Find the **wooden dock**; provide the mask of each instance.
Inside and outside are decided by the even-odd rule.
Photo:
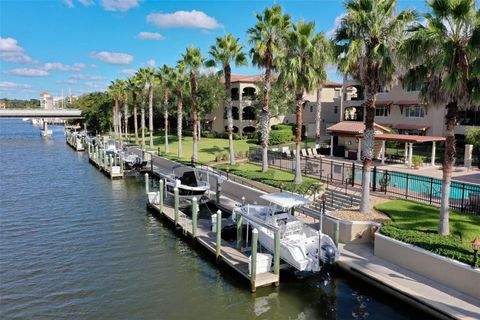
[[[252,292],[255,292],[257,287],[272,285],[279,286],[279,274],[272,272],[258,273],[253,280],[249,271],[249,257],[237,249],[230,243],[222,239],[220,253],[218,258],[229,266],[250,282]],[[212,253],[216,254],[216,232],[211,231],[211,221],[202,219],[198,221],[195,241]],[[192,219],[187,215],[179,211],[178,223],[175,225],[182,230],[183,234],[193,238],[193,226]],[[164,203],[162,210],[159,204],[148,203],[149,207],[175,224],[175,209]]]
[[[85,151],[84,142],[74,133],[67,131],[66,132],[66,142],[70,147],[76,151]]]
[[[113,180],[116,179],[121,179],[124,177],[124,173],[123,160],[117,155],[113,156],[106,156],[103,150],[99,149],[98,146],[93,147],[93,145],[89,144],[87,145],[88,151],[89,162],[97,168],[108,177]]]

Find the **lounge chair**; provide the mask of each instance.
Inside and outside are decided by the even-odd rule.
[[[306,149],[301,149],[301,155],[307,157],[308,157],[308,155]]]

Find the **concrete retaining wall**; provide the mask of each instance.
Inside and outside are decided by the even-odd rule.
[[[410,270],[428,278],[476,298],[480,300],[480,269],[474,269],[470,266],[448,258],[440,256],[415,246],[388,237],[377,232],[375,238],[374,252],[376,256]]]
[[[332,237],[334,228],[337,220],[339,224],[339,242],[347,244],[348,243],[353,243],[355,244],[372,242],[371,225],[377,225],[376,223],[368,221],[351,221],[341,220],[331,216],[326,215],[323,219],[323,232]]]

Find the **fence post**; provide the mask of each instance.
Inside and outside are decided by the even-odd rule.
[[[255,227],[252,232],[252,242],[251,261],[250,265],[251,265],[250,273],[251,277],[251,291],[254,292],[256,291],[256,287],[255,283],[256,277],[256,269],[257,255],[258,231]]]
[[[433,188],[433,177],[431,177],[430,180],[430,185],[429,200],[429,204],[432,204]]]
[[[280,239],[279,230],[276,230],[274,233],[274,274],[278,275],[279,277],[280,273]],[[277,286],[279,285],[279,280],[274,284]]]
[[[179,191],[177,187],[175,187],[174,190],[174,219],[175,225],[178,225],[179,219]]]
[[[333,181],[333,161],[331,161],[331,166],[330,170],[331,168],[330,177],[330,181]]]
[[[354,187],[355,183],[355,162],[352,162],[352,187]]]
[[[221,210],[218,210],[217,212],[216,223],[216,261],[218,262],[220,258],[221,250],[221,224],[222,214]]]
[[[320,163],[320,180],[322,180],[322,174],[323,173],[322,166],[322,162],[323,164],[322,158],[319,159]]]
[[[374,166],[373,169],[373,186],[372,191],[375,192],[376,192],[377,186],[376,188],[377,180],[377,166]]]
[[[194,197],[192,199],[192,237],[195,242],[197,235],[197,226],[198,212],[198,208],[197,199],[198,198]]]
[[[465,185],[463,182],[462,187],[462,193],[461,208],[461,212],[464,212],[464,205],[465,189]]]
[[[409,181],[409,175],[407,172],[406,177],[405,192],[405,199],[408,199],[408,195]]]
[[[304,175],[307,176],[307,164],[308,160],[307,157],[304,157],[305,161],[305,165],[304,169],[305,167],[304,172],[305,170]]]

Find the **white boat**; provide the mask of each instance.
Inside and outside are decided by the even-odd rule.
[[[53,133],[54,132],[50,129],[46,129],[46,130],[43,129],[41,130],[40,131],[41,136],[46,137],[51,136]]]
[[[209,179],[210,173],[207,171],[184,165],[177,165],[172,168],[172,174],[166,178],[166,183],[167,193],[174,195],[174,188],[178,188],[179,192],[179,197],[182,202],[189,201],[194,197],[196,197],[200,202],[208,199],[205,194],[210,190],[210,184]]]
[[[270,252],[274,253],[274,230],[278,228],[280,239],[280,258],[299,271],[318,272],[325,268],[328,270],[339,258],[339,252],[331,238],[327,235],[305,224],[291,213],[293,208],[308,205],[310,201],[296,194],[285,192],[261,195],[260,198],[270,203],[270,205],[245,205],[234,209],[232,215],[234,219],[238,214],[244,217],[244,221],[258,230],[260,244]]]
[[[29,119],[31,118],[22,118],[22,121],[26,122],[31,120]]]

